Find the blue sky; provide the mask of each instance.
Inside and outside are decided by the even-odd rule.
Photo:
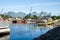
[[[38,13],[42,11],[50,13],[51,11],[52,15],[60,15],[60,0],[0,0],[0,12],[2,8],[4,9],[3,12],[13,11],[16,12],[22,12],[29,13],[30,9],[31,6],[32,8],[32,12],[37,11],[35,12],[39,12]]]

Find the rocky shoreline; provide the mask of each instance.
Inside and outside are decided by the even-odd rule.
[[[55,28],[54,28],[50,30],[46,33],[42,35],[41,34],[38,38],[34,38],[34,40],[60,40],[60,26]]]

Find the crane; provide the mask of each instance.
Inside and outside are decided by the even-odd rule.
[[[43,10],[39,16],[40,19],[42,14],[43,14]]]

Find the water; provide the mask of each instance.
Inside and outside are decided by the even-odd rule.
[[[43,27],[39,27],[35,24],[13,24],[11,25],[10,26],[10,40],[32,40],[37,37],[45,33],[49,30],[51,29]]]

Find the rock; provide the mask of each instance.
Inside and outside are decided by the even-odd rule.
[[[46,33],[42,35],[37,38],[34,38],[34,40],[60,40],[60,27],[56,27],[56,28],[50,30]]]

